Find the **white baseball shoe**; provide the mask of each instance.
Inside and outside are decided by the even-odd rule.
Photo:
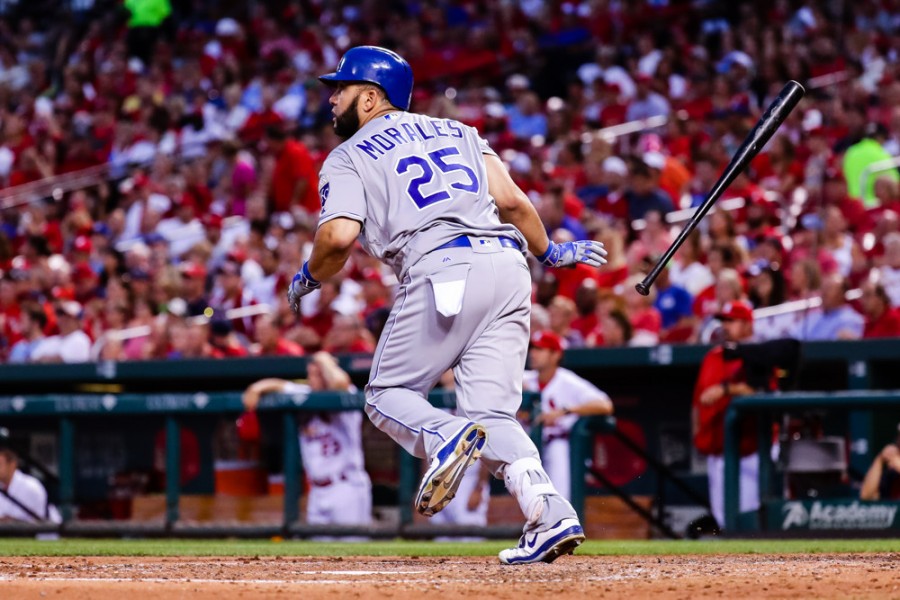
[[[526,564],[540,562],[550,563],[560,556],[571,554],[585,539],[584,531],[578,520],[574,518],[563,518],[547,531],[523,534],[516,547],[503,550],[499,553],[499,560],[505,564]]]
[[[429,517],[441,511],[454,497],[467,468],[477,460],[486,441],[486,429],[481,425],[470,421],[440,446],[432,459],[431,466],[424,476],[416,498],[415,505],[418,512]]]

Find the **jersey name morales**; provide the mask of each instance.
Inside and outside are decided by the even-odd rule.
[[[429,119],[427,122],[430,127],[424,127],[419,123],[401,123],[399,128],[395,127],[389,127],[355,144],[357,148],[361,150],[370,158],[377,161],[381,157],[394,148],[416,141],[422,142],[439,137],[448,137],[463,138],[463,131],[457,122],[446,119]]]

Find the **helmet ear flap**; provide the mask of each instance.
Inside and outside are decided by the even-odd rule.
[[[360,46],[352,48],[345,53],[339,62],[336,71],[319,77],[321,81],[327,85],[334,85],[338,82],[369,82],[381,88],[392,105],[402,110],[408,110],[411,103],[413,80],[412,70],[408,62],[396,53],[384,48],[373,46]]]

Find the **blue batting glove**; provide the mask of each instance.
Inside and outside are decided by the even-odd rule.
[[[536,257],[542,264],[552,267],[561,267],[572,266],[578,263],[583,263],[596,268],[606,263],[607,252],[601,242],[590,240],[580,240],[582,241],[566,242],[558,244],[551,241],[547,250],[541,255]]]
[[[298,314],[300,313],[300,301],[302,297],[321,287],[321,283],[313,278],[310,273],[308,266],[308,262],[305,262],[299,271],[293,278],[288,291],[288,300],[293,311]]]

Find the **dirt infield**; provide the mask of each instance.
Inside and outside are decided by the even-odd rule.
[[[506,567],[487,557],[417,558],[296,558],[292,557],[212,558],[0,558],[0,597],[13,599],[50,598],[105,600],[139,599],[214,598],[218,600],[292,597],[421,600],[424,591],[438,591],[449,597],[520,599],[601,597],[668,598],[900,598],[900,554],[795,554],[791,555],[743,555],[628,557],[564,557],[555,563],[518,567]]]

